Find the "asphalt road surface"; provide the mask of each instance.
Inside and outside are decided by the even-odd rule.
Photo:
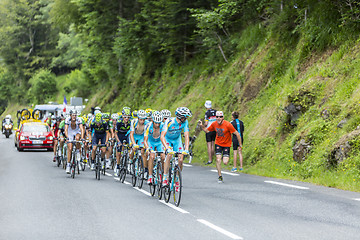
[[[8,139],[1,135],[0,140],[0,240],[83,239],[138,239],[142,240],[183,239],[249,239],[253,240],[324,239],[360,239],[360,194],[317,186],[305,183],[273,179],[242,174],[223,173],[224,183],[218,185],[217,174],[213,168],[209,168],[187,165],[183,171],[183,194],[180,206],[176,208],[171,199],[168,205],[149,195],[149,187],[145,184],[142,191],[122,183],[113,177],[111,169],[100,181],[95,180],[95,174],[87,169],[73,179],[61,168],[56,167],[52,160],[53,152],[35,151],[18,152],[14,146],[13,135]],[[132,182],[128,176],[126,182]]]

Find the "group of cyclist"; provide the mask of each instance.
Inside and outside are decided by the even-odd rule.
[[[56,154],[57,144],[61,150],[66,142],[68,149],[72,149],[74,143],[77,152],[86,151],[80,154],[87,157],[91,164],[91,170],[95,169],[95,154],[97,146],[101,146],[101,157],[106,163],[104,167],[109,168],[111,163],[115,159],[111,159],[114,145],[116,146],[116,164],[114,168],[114,175],[119,176],[120,161],[124,143],[131,146],[129,161],[133,161],[135,151],[140,148],[144,167],[147,174],[147,183],[151,184],[153,180],[153,171],[155,152],[160,153],[161,158],[164,163],[164,172],[162,185],[166,186],[168,183],[170,160],[176,151],[179,155],[179,166],[182,170],[183,162],[183,156],[188,154],[189,146],[189,129],[188,118],[192,116],[191,111],[185,107],[178,107],[175,112],[175,117],[171,117],[171,112],[166,109],[159,111],[149,109],[143,110],[133,111],[128,107],[124,107],[121,112],[112,114],[102,113],[100,107],[96,107],[93,114],[80,116],[76,111],[70,111],[68,117],[51,117],[47,121],[51,128],[55,137],[54,148],[54,163],[56,160]],[[72,151],[67,151],[67,161],[66,172],[70,173]],[[182,140],[182,132],[184,135],[184,146]],[[89,153],[90,148],[92,150],[90,156]]]

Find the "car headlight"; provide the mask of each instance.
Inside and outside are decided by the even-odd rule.
[[[51,136],[47,138],[49,139],[47,140],[53,140],[53,137]]]
[[[20,140],[25,140],[27,138],[24,136],[20,136]]]

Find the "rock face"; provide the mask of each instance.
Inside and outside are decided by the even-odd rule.
[[[294,103],[290,103],[289,105],[284,108],[284,110],[289,117],[290,117],[290,122],[288,123],[292,126],[294,126],[296,125],[296,121],[298,120],[302,113],[302,107],[299,105],[295,105]]]
[[[359,136],[360,136],[360,129],[357,129],[343,136],[334,146],[334,148],[331,153],[329,157],[329,163],[332,165],[336,165],[341,162],[345,160],[352,148],[350,141],[354,139]]]
[[[311,149],[311,144],[307,142],[303,139],[302,139],[298,141],[297,141],[293,148],[292,147],[293,153],[293,159],[298,162],[300,163],[306,159],[306,157],[309,153]]]
[[[337,126],[338,128],[342,128],[347,122],[349,120],[346,119],[344,119],[340,121]]]

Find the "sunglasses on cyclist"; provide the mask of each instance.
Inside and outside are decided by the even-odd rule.
[[[223,118],[223,116],[216,116],[216,118]]]

